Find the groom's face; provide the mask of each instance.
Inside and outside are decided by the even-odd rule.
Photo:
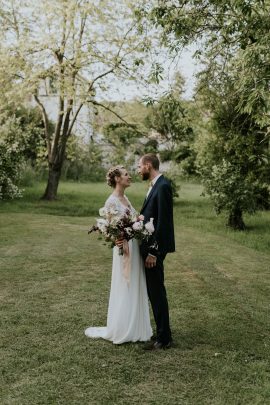
[[[150,167],[149,163],[144,163],[142,158],[141,158],[138,164],[138,172],[142,179],[143,180],[149,180],[150,176]]]

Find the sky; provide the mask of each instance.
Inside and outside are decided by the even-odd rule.
[[[190,47],[183,50],[179,56],[177,61],[173,63],[167,60],[163,60],[162,64],[164,68],[164,79],[160,82],[158,86],[150,86],[146,87],[135,84],[115,80],[110,85],[110,91],[107,98],[111,101],[131,100],[135,98],[140,98],[151,95],[153,96],[164,93],[169,87],[172,78],[175,72],[180,71],[185,80],[185,87],[184,98],[191,99],[193,95],[196,80],[195,75],[199,70],[199,65],[193,60],[192,56],[195,51],[195,47]]]

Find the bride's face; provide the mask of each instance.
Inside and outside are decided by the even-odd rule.
[[[116,183],[120,186],[124,187],[125,188],[129,187],[131,183],[131,177],[128,172],[124,169],[121,169],[121,175],[120,177],[116,177]]]

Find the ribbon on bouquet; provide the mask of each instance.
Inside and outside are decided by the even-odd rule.
[[[130,258],[130,254],[129,245],[128,241],[124,239],[123,244],[123,272],[124,278],[126,279],[128,286],[130,282],[131,261]]]

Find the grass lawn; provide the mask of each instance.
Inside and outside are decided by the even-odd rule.
[[[201,197],[201,187],[197,184],[183,183],[175,207],[176,242],[177,251],[166,258],[166,281],[175,346],[171,350],[156,352],[143,352],[141,343],[116,345],[102,340],[89,340],[83,334],[87,326],[105,326],[110,284],[111,252],[95,235],[88,236],[86,232],[110,191],[104,184],[85,184],[61,183],[58,202],[49,203],[39,200],[45,184],[26,189],[24,198],[17,201],[0,203],[0,297],[1,307],[0,354],[1,358],[0,403],[24,405],[39,404],[227,404],[270,404],[270,212],[263,212],[244,218],[249,229],[244,232],[232,232],[224,227],[225,219],[221,216],[217,218],[208,199]],[[138,210],[145,195],[145,184],[135,184],[127,193]]]

